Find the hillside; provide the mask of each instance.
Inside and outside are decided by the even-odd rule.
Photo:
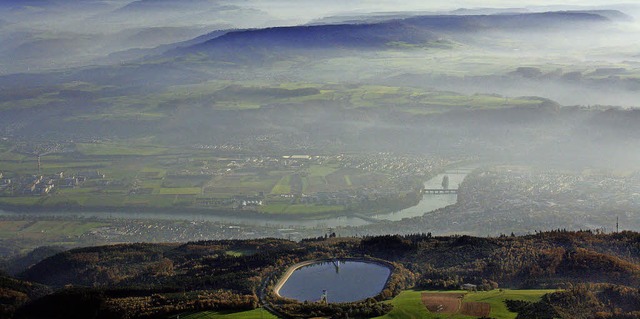
[[[367,50],[392,48],[399,45],[410,48],[419,48],[432,46],[438,44],[444,47],[450,46],[457,40],[461,40],[457,35],[466,33],[477,34],[492,31],[518,32],[547,31],[565,28],[592,27],[598,24],[613,21],[607,18],[616,16],[610,11],[568,12],[525,13],[492,15],[445,15],[419,16],[372,23],[368,22],[343,24],[282,27],[252,30],[243,30],[231,32],[203,43],[183,48],[169,54],[174,57],[189,54],[203,53],[217,60],[236,60],[249,56],[255,59],[269,58],[274,52],[266,53],[275,50],[304,50],[308,52],[312,50],[321,50],[354,49]],[[289,54],[279,51],[280,59],[285,59]],[[625,15],[618,12],[621,17]],[[463,41],[469,41],[466,37]]]
[[[64,316],[79,317],[98,311],[97,318],[125,317],[134,318],[164,315],[192,310],[232,310],[251,309],[257,306],[261,283],[284,270],[287,266],[303,260],[340,257],[365,257],[392,262],[395,266],[392,278],[378,299],[386,299],[407,288],[434,289],[455,289],[464,283],[475,283],[480,289],[511,288],[551,288],[566,287],[568,283],[605,283],[618,292],[635,288],[617,288],[624,286],[636,287],[640,282],[640,234],[631,232],[608,234],[556,231],[521,237],[480,238],[464,236],[434,237],[430,235],[389,236],[362,238],[318,238],[297,243],[284,240],[214,241],[179,244],[130,244],[76,249],[47,258],[21,274],[20,279],[56,287],[57,292],[22,308],[18,313],[37,317],[46,314],[53,318]],[[621,308],[628,312],[640,310],[628,304],[626,297],[613,297],[609,294],[609,303],[626,302]],[[277,306],[295,313],[305,309],[303,304],[288,303]],[[83,308],[72,308],[79,300],[87,300]]]

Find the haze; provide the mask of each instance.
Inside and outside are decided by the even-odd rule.
[[[24,212],[54,212],[72,220],[67,211],[128,227],[101,212],[142,220],[140,229],[164,219],[212,220],[228,227],[218,236],[249,238],[264,236],[300,238],[321,235],[330,226],[346,234],[382,234],[402,232],[464,233],[486,235],[563,227],[574,228],[610,228],[614,214],[630,229],[639,229],[638,172],[640,160],[640,50],[637,5],[593,1],[553,2],[461,1],[443,4],[399,1],[258,1],[60,1],[1,2],[0,29],[0,205],[11,217]],[[156,237],[135,228],[136,237],[107,237],[123,241],[148,239],[174,241],[191,239],[167,230]],[[457,170],[465,171],[458,189],[443,191],[448,199],[432,198],[447,177]],[[464,217],[476,213],[481,227]],[[217,236],[201,229],[192,234]],[[292,233],[281,229],[309,227]]]

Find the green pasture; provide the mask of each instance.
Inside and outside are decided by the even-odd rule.
[[[0,153],[8,151],[10,148],[11,147],[10,144],[0,140]]]
[[[31,158],[36,159],[33,157],[31,157],[24,154],[14,153],[16,152],[11,152],[7,150],[2,153],[0,153],[0,164],[4,164],[5,163],[1,163],[6,161],[9,162],[21,162],[27,160]]]
[[[270,203],[263,206],[259,209],[264,213],[273,214],[286,214],[297,215],[314,214],[344,211],[346,207],[339,205],[312,205],[300,204],[278,203]]]
[[[138,146],[121,144],[99,143],[78,143],[76,146],[77,151],[85,155],[98,156],[139,156],[158,155],[168,152],[167,148],[156,146]]]
[[[323,177],[323,178],[337,170],[337,168],[335,167],[324,165],[313,165],[309,167],[308,172],[311,177]]]
[[[464,301],[477,302],[485,302],[491,304],[491,312],[490,316],[499,319],[503,318],[507,319],[516,318],[515,314],[509,311],[504,303],[505,300],[512,299],[512,300],[539,301],[544,294],[555,292],[555,290],[491,290],[493,291],[481,292],[475,292],[467,294]]]
[[[211,178],[207,176],[202,177],[198,176],[192,177],[177,178],[173,177],[166,177],[162,179],[162,187],[174,188],[176,187],[180,188],[189,187],[197,187],[199,188],[205,185]]]
[[[3,204],[14,205],[18,205],[31,206],[36,205],[42,202],[43,198],[36,196],[17,196],[15,197],[0,197],[0,203]]]
[[[200,195],[202,191],[201,192],[201,188],[197,187],[184,187],[182,188],[160,188],[159,193],[161,195]]]
[[[57,159],[51,162],[49,157],[43,156],[41,159],[41,173],[46,174],[53,174],[62,171],[69,173],[76,173],[82,171],[100,170],[111,165],[111,161],[103,161],[67,160],[67,161]],[[12,153],[0,154],[0,170],[4,172],[11,172],[17,174],[37,174],[37,157],[28,157],[21,155],[13,156]]]
[[[74,117],[73,120],[83,121],[100,120],[134,120],[138,121],[149,120],[159,120],[165,118],[166,116],[165,114],[157,112],[133,112],[129,110],[126,111],[110,113],[86,114]]]
[[[225,254],[231,256],[238,257],[252,255],[256,253],[256,250],[252,249],[231,249],[225,251]]]
[[[291,175],[284,175],[278,182],[271,190],[271,194],[277,195],[284,194],[289,194],[291,191],[290,183],[291,179]]]
[[[180,315],[179,319],[274,319],[278,318],[262,308],[252,310],[248,311],[236,312],[223,312],[207,311],[201,312],[185,315]],[[171,319],[177,319],[177,316],[175,316]]]
[[[345,182],[346,185],[350,187],[351,186],[354,184],[352,182],[349,175],[343,175]]]
[[[518,290],[502,289],[483,292],[451,291],[422,291],[410,290],[404,291],[389,302],[394,305],[393,310],[386,315],[378,318],[381,319],[414,319],[422,318],[429,319],[442,319],[446,318],[457,319],[470,319],[474,317],[460,315],[442,314],[430,313],[420,299],[423,292],[436,292],[467,293],[462,301],[473,302],[483,302],[491,304],[491,312],[489,317],[499,319],[512,319],[516,318],[517,314],[507,310],[504,301],[510,299],[515,300],[538,301],[544,294],[553,292],[556,290]]]
[[[6,102],[0,102],[0,110],[5,109],[21,109],[45,106],[50,103],[62,101],[62,100],[58,98],[53,94],[45,94],[32,98],[17,100],[13,100]]]
[[[70,221],[0,221],[0,238],[14,238],[18,237],[29,238],[45,238],[74,237],[79,236],[97,228],[106,226],[109,224],[98,222]]]
[[[208,105],[210,104],[218,109],[252,109],[271,104],[292,104],[297,105],[317,102],[348,101],[347,107],[358,108],[369,108],[373,107],[386,108],[393,107],[398,110],[414,114],[441,113],[451,107],[463,107],[486,109],[540,104],[542,100],[529,98],[515,98],[481,94],[469,95],[404,86],[363,85],[347,87],[329,84],[297,83],[275,83],[248,81],[238,85],[230,85],[226,82],[210,82],[196,85],[175,87],[159,96],[160,100],[170,98],[177,101],[184,99],[196,99]],[[374,65],[382,63],[386,66],[390,63],[405,66],[415,73],[416,57],[409,58],[400,54],[381,61],[375,58],[367,61],[358,60],[352,64],[349,57],[331,59],[321,67],[331,70],[334,66],[342,72],[351,67],[362,68],[363,63]],[[479,67],[495,70],[495,62],[493,57],[473,56],[456,59],[456,67],[463,63],[458,75],[464,75],[469,72],[468,68]],[[315,88],[320,93],[300,96],[281,96],[277,94],[271,94],[272,90],[293,90]],[[501,68],[499,73],[506,73],[514,70],[517,64],[512,68]],[[432,57],[424,60],[439,66]],[[432,68],[427,68],[424,73],[433,73]],[[446,71],[454,70],[450,68]]]

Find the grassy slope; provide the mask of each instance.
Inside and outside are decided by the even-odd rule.
[[[207,311],[186,315],[180,317],[180,319],[240,319],[273,319],[278,318],[270,313],[260,308],[254,310],[239,312],[219,312]],[[173,319],[178,317],[172,317]]]
[[[482,292],[468,293],[463,301],[486,302],[491,304],[492,309],[490,317],[498,319],[512,319],[516,317],[516,314],[508,311],[504,304],[504,300],[511,299],[534,301],[539,300],[541,296],[553,290],[492,290],[494,291]],[[431,314],[421,302],[421,295],[423,291],[408,290],[403,292],[391,301],[395,308],[389,314],[377,318],[386,319],[443,318],[464,319],[473,317],[458,315]],[[269,313],[260,309],[250,311],[231,313],[211,312],[207,311],[179,317],[182,319],[218,319],[237,318],[242,319],[277,318]],[[454,291],[458,293],[461,291]]]
[[[545,293],[553,292],[553,290],[496,290],[485,292],[479,292],[469,293],[465,296],[464,301],[477,302],[485,302],[491,305],[491,312],[490,317],[498,319],[512,319],[516,317],[515,313],[509,312],[504,304],[504,300],[511,299],[533,301],[539,300]],[[421,298],[421,293],[430,291],[421,291],[409,290],[403,292],[391,301],[395,308],[388,314],[378,318],[391,319],[432,318],[454,318],[464,319],[473,317],[458,315],[449,315],[430,313],[422,303]],[[453,291],[459,293],[462,291]]]

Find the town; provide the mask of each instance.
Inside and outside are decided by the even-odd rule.
[[[224,212],[235,212],[277,215],[285,214],[292,217],[343,214],[348,211],[367,213],[376,205],[378,212],[416,205],[424,181],[451,165],[462,160],[394,153],[319,155],[302,154],[264,155],[230,154],[200,146],[177,151],[160,147],[152,148],[121,147],[105,142],[88,143],[69,143],[47,148],[47,152],[34,157],[35,150],[46,148],[38,145],[21,145],[5,153],[0,163],[4,163],[0,178],[0,206],[10,210],[18,208],[37,209],[135,209],[171,209]]]

